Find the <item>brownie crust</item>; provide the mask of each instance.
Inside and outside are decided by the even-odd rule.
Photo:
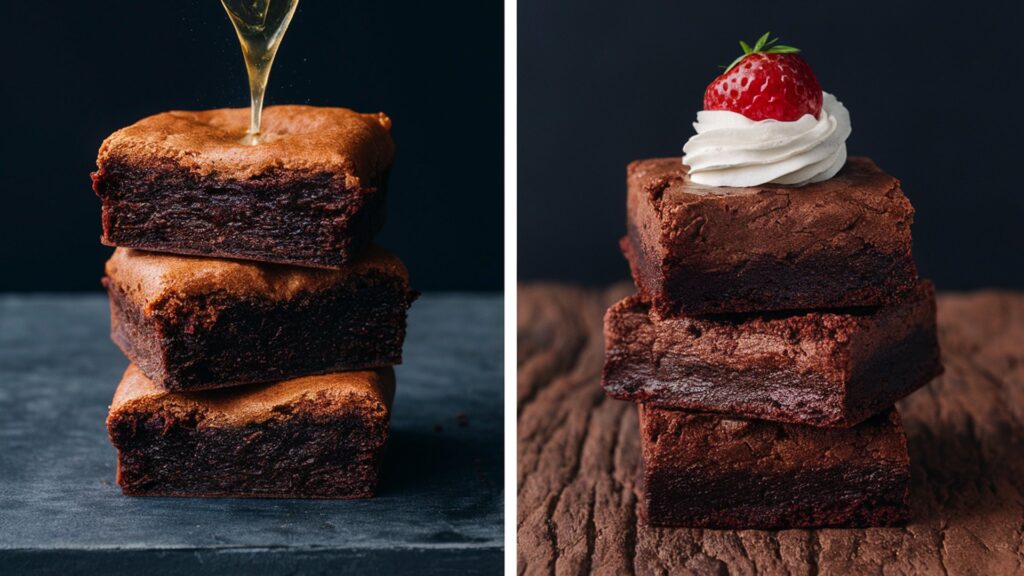
[[[644,475],[642,513],[649,525],[712,528],[755,529],[891,526],[905,523],[909,515],[909,458],[900,416],[893,408],[850,429],[826,429],[751,420],[735,420],[712,415],[654,408],[640,403],[639,408]]]
[[[247,145],[241,142],[248,124],[248,108],[193,112],[173,111],[151,116],[110,135],[100,148],[93,180],[94,191],[102,201],[103,244],[173,253],[244,259],[337,269],[363,252],[384,223],[387,178],[394,155],[390,119],[382,114],[360,114],[347,109],[306,106],[275,106],[264,109],[261,144]]]
[[[732,317],[662,317],[636,296],[627,297],[610,308],[605,317],[606,350],[602,384],[610,397],[666,407],[822,427],[850,427],[887,408],[943,372],[937,338],[934,286],[923,280],[896,304],[873,309]]]
[[[664,315],[694,315],[869,306],[893,303],[916,283],[917,275],[911,252],[913,210],[896,179],[880,170],[870,159],[852,156],[835,178],[798,188],[774,185],[745,188],[715,188],[690,183],[686,167],[676,157],[634,161],[628,166],[627,236],[620,242],[642,296]]]
[[[391,368],[376,371],[339,373],[201,394],[164,391],[133,365],[127,370],[115,394],[107,420],[109,438],[118,451],[117,481],[125,495],[150,496],[295,498],[363,498],[375,495],[380,460],[388,435],[390,408],[394,393],[394,376]]]
[[[407,270],[398,258],[375,246],[363,258],[340,271],[151,253],[119,248],[107,263],[104,283],[110,296],[112,340],[157,385],[172,391],[202,390],[340,371],[383,367],[401,363],[407,311],[415,295],[409,288]]]

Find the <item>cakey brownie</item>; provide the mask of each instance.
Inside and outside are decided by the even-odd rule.
[[[844,311],[813,311],[790,315],[766,315],[724,318],[662,317],[634,295],[611,307],[605,317],[606,351],[602,385],[613,398],[677,408],[824,427],[850,427],[893,404],[942,372],[937,336],[934,286],[923,280],[895,304],[879,308]]]
[[[372,247],[363,257],[339,271],[240,261],[170,255],[118,248],[106,265],[104,283],[110,295],[113,340],[140,369],[158,385],[170,390],[194,390],[284,379],[304,375],[387,366],[400,363],[408,307],[416,295],[409,290],[407,270],[399,259],[378,247]]]
[[[386,180],[394,155],[389,118],[382,114],[360,114],[347,109],[304,106],[275,106],[264,109],[262,142],[256,146],[241,143],[248,125],[249,109],[225,109],[195,112],[172,111],[152,116],[114,133],[101,144],[92,186],[102,201],[103,244],[174,253],[236,258],[319,267],[337,268],[357,257],[369,244],[384,222]]]
[[[108,435],[118,452],[117,481],[125,495],[154,496],[313,498],[360,498],[374,496],[381,456],[388,435],[390,407],[394,393],[394,374],[391,368],[374,371],[334,373],[236,389],[194,393],[165,392],[132,364],[126,371],[114,397],[107,420]]]
[[[641,404],[639,408],[644,479],[642,509],[648,523],[655,526],[677,526],[710,528],[763,529],[838,526],[888,526],[905,522],[908,518],[909,462],[906,440],[898,412],[892,408],[850,429],[827,429],[750,420],[734,420],[713,415],[655,408]]]
[[[691,183],[678,157],[635,161],[628,166],[628,235],[621,244],[641,294],[664,315],[697,315],[879,305],[894,302],[901,293],[913,287],[918,277],[911,253],[912,207],[900,189],[899,181],[880,170],[870,159],[853,156],[834,178],[798,188],[770,184],[748,188],[712,188]]]

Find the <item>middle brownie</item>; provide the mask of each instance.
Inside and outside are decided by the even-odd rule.
[[[400,363],[407,311],[416,294],[409,290],[407,270],[398,258],[375,246],[361,259],[341,270],[323,270],[281,265],[159,254],[119,248],[107,263],[104,283],[110,295],[113,340],[147,377],[166,390],[187,391],[271,381],[329,372],[384,367]]]
[[[848,312],[807,312],[799,314],[716,318],[662,317],[634,295],[612,306],[605,317],[606,357],[602,384],[608,394],[615,398],[656,405],[823,427],[851,427],[893,404],[942,372],[936,333],[934,287],[923,280],[898,303],[881,308]]]

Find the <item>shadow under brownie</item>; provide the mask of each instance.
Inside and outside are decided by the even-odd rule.
[[[922,281],[895,304],[878,308],[722,317],[662,317],[636,295],[612,305],[605,317],[606,352],[602,383],[607,393],[614,398],[660,406],[824,427],[850,427],[883,410],[925,384],[942,372],[937,336],[934,288],[930,282]]]
[[[249,108],[211,110],[198,112],[173,111],[151,116],[112,134],[100,147],[92,188],[102,201],[103,244],[174,253],[234,258],[319,267],[337,268],[359,256],[368,246],[384,222],[386,181],[394,155],[390,119],[382,114],[360,114],[347,109],[306,106],[271,106],[263,111],[263,131],[259,145],[242,144],[248,122]]]
[[[883,172],[868,158],[852,157],[833,179],[797,188],[769,184],[747,188],[712,188],[691,183],[678,157],[634,161],[628,166],[627,235],[621,243],[641,295],[664,315],[698,315],[879,305],[893,302],[918,281],[911,250],[913,210],[897,179]]]
[[[167,392],[148,379],[136,366],[130,364],[115,394],[107,420],[108,435],[118,452],[117,481],[125,495],[212,497],[330,498],[362,498],[372,496],[376,490],[380,460],[388,435],[391,402],[394,394],[394,374],[392,368],[359,372],[342,372],[240,388],[194,393]]]
[[[902,524],[907,521],[910,472],[906,438],[898,412],[894,407],[850,429],[828,429],[751,420],[730,419],[714,415],[656,408],[638,404],[643,466],[643,517],[653,526],[753,529],[886,526]]]
[[[319,373],[391,366],[401,362],[407,311],[415,295],[409,288],[407,271],[399,259],[379,247],[372,247],[364,257],[338,271],[239,261],[160,254],[119,248],[107,263],[104,283],[110,295],[113,340],[147,377],[168,390],[196,390],[278,380]]]

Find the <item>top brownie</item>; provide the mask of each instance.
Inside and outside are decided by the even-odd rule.
[[[853,156],[834,178],[802,187],[768,185],[746,188],[707,187],[690,182],[679,158],[638,160],[628,166],[628,235],[621,243],[640,293],[661,315],[693,315],[868,306],[892,303],[916,284],[917,275],[911,252],[912,207],[902,192],[898,180],[879,169],[870,159]]]
[[[100,148],[92,186],[102,202],[104,244],[174,253],[223,257],[338,269],[365,250],[384,222],[386,180],[394,155],[389,118],[383,114],[360,114],[347,109],[304,106],[274,106],[264,110],[260,144],[243,144],[250,109],[225,109],[195,112],[172,111],[148,117],[109,136]]]

